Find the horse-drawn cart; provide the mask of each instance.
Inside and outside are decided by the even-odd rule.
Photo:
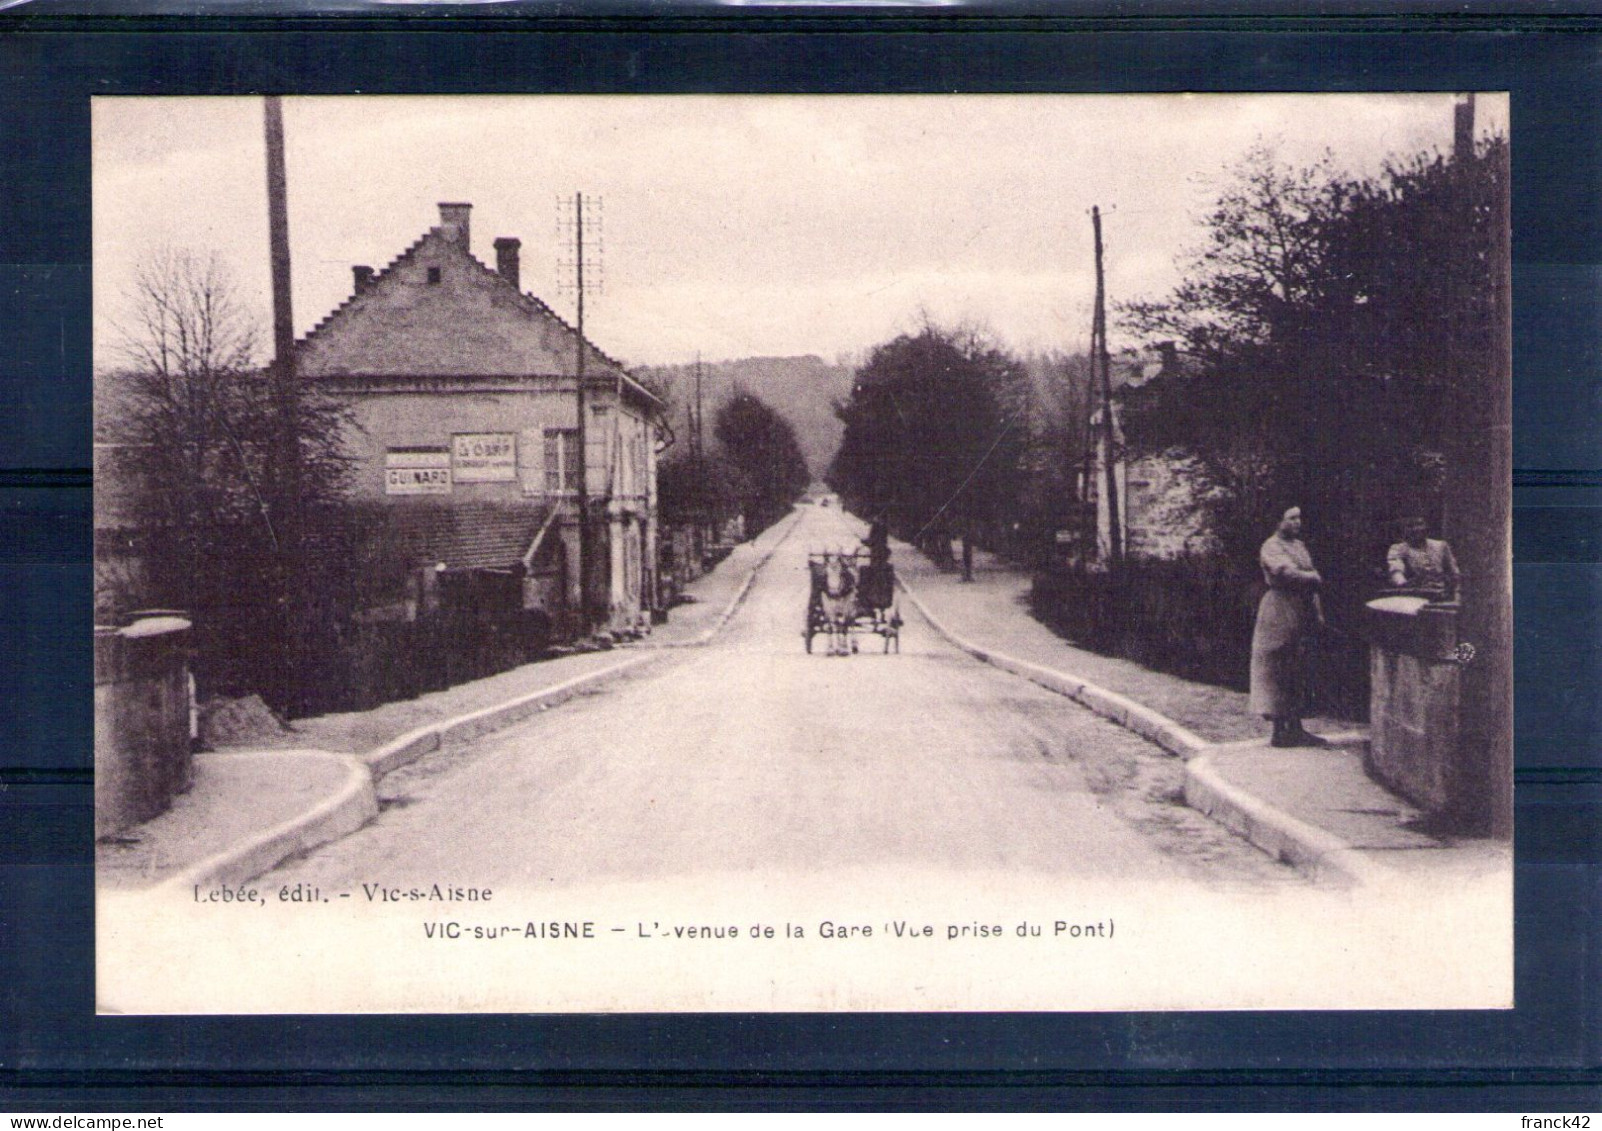
[[[864,551],[813,551],[808,556],[810,589],[803,635],[808,653],[812,652],[814,635],[826,635],[829,655],[847,655],[858,651],[856,636],[870,632],[883,638],[883,652],[899,652],[899,631],[903,622],[895,600],[894,568],[887,562],[873,564]]]

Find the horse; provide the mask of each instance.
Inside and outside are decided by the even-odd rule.
[[[847,564],[843,554],[827,554],[825,559],[820,597],[823,612],[829,627],[830,643],[830,655],[848,655],[851,651],[849,632],[857,613],[856,576]]]

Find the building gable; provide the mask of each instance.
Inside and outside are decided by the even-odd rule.
[[[542,302],[519,291],[516,285],[471,255],[465,220],[458,226],[445,222],[429,231],[381,272],[358,284],[357,291],[298,344],[298,371],[307,379],[342,377],[456,377],[563,376],[575,372],[577,333]],[[590,346],[585,367],[592,374],[617,372],[617,364]]]

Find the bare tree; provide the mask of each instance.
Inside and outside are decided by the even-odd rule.
[[[220,681],[237,691],[254,682],[266,659],[260,653],[285,646],[279,622],[292,586],[308,584],[305,574],[286,567],[276,526],[282,525],[266,472],[280,426],[270,376],[258,365],[259,322],[241,301],[232,275],[216,256],[164,248],[140,264],[127,299],[127,316],[118,328],[120,367],[100,376],[98,434],[120,445],[126,456],[119,465],[132,481],[124,485],[150,557],[151,589],[129,599],[178,606],[195,612],[202,664],[229,675]],[[338,499],[348,464],[339,444],[348,416],[341,405],[309,390],[302,395],[293,425],[301,455],[304,498],[313,505]],[[275,697],[289,694],[286,688],[262,687]]]
[[[271,527],[261,488],[267,406],[267,385],[255,363],[258,329],[238,300],[235,285],[217,258],[169,248],[159,251],[139,266],[128,298],[129,320],[118,328],[123,366],[103,379],[110,385],[103,403],[114,416],[103,424],[106,433],[132,449],[131,467],[139,479],[135,492],[145,524],[156,524],[189,544],[203,528],[256,518]]]

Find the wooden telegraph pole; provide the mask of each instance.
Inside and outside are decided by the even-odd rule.
[[[693,433],[692,440],[694,457],[693,462],[696,494],[694,548],[699,560],[704,560],[710,507],[704,455],[703,410],[703,368],[701,356],[698,350],[696,359]]]
[[[703,423],[703,367],[700,353],[698,351],[696,360],[695,379],[695,399],[694,442],[695,452],[698,462],[702,455],[704,446]]]
[[[579,517],[578,560],[576,571],[579,582],[579,601],[582,630],[587,633],[593,628],[590,569],[592,552],[588,481],[588,427],[585,385],[585,291],[584,268],[583,193],[576,193],[574,197],[575,286],[576,292],[576,377],[578,466],[576,481]]]
[[[1449,441],[1445,531],[1463,572],[1459,638],[1472,647],[1462,666],[1457,769],[1464,799],[1458,819],[1469,832],[1507,839],[1513,835],[1513,623],[1511,558],[1507,541],[1511,533],[1512,430],[1512,335],[1511,226],[1508,169],[1496,171],[1503,191],[1490,222],[1490,256],[1485,277],[1459,280],[1459,288],[1486,287],[1491,292],[1483,310],[1490,323],[1492,347],[1479,362],[1479,371],[1465,374],[1467,393],[1454,405],[1455,425]],[[1454,162],[1465,167],[1475,161],[1473,94],[1454,105]],[[1493,176],[1489,168],[1476,175]]]
[[[1115,565],[1121,563],[1123,547],[1117,488],[1114,445],[1115,439],[1111,394],[1110,369],[1110,354],[1107,343],[1103,263],[1103,247],[1100,210],[1098,206],[1092,208],[1096,284],[1092,339],[1092,366],[1099,366],[1103,403],[1104,480],[1109,522],[1109,561]]]
[[[287,205],[287,182],[281,97],[265,96],[264,118],[274,342],[272,373],[277,420],[268,471],[269,512],[278,552],[277,573],[279,612],[284,639],[280,656],[279,689],[291,714],[300,712],[304,622],[302,594],[306,582],[302,558],[302,510],[301,455],[298,436],[299,394],[295,363]]]
[[[589,633],[597,624],[594,574],[600,564],[594,536],[589,461],[590,414],[586,384],[587,342],[585,327],[586,295],[597,283],[592,269],[595,265],[587,261],[586,206],[599,207],[600,201],[576,192],[571,199],[558,198],[558,210],[572,209],[571,221],[559,219],[559,227],[572,226],[573,259],[559,263],[559,274],[572,270],[572,288],[576,295],[575,379],[576,383],[578,463],[575,479],[579,522],[577,576],[579,580],[579,607],[582,631]],[[621,397],[622,379],[619,375],[616,388]],[[568,284],[559,280],[559,287],[565,290]]]

